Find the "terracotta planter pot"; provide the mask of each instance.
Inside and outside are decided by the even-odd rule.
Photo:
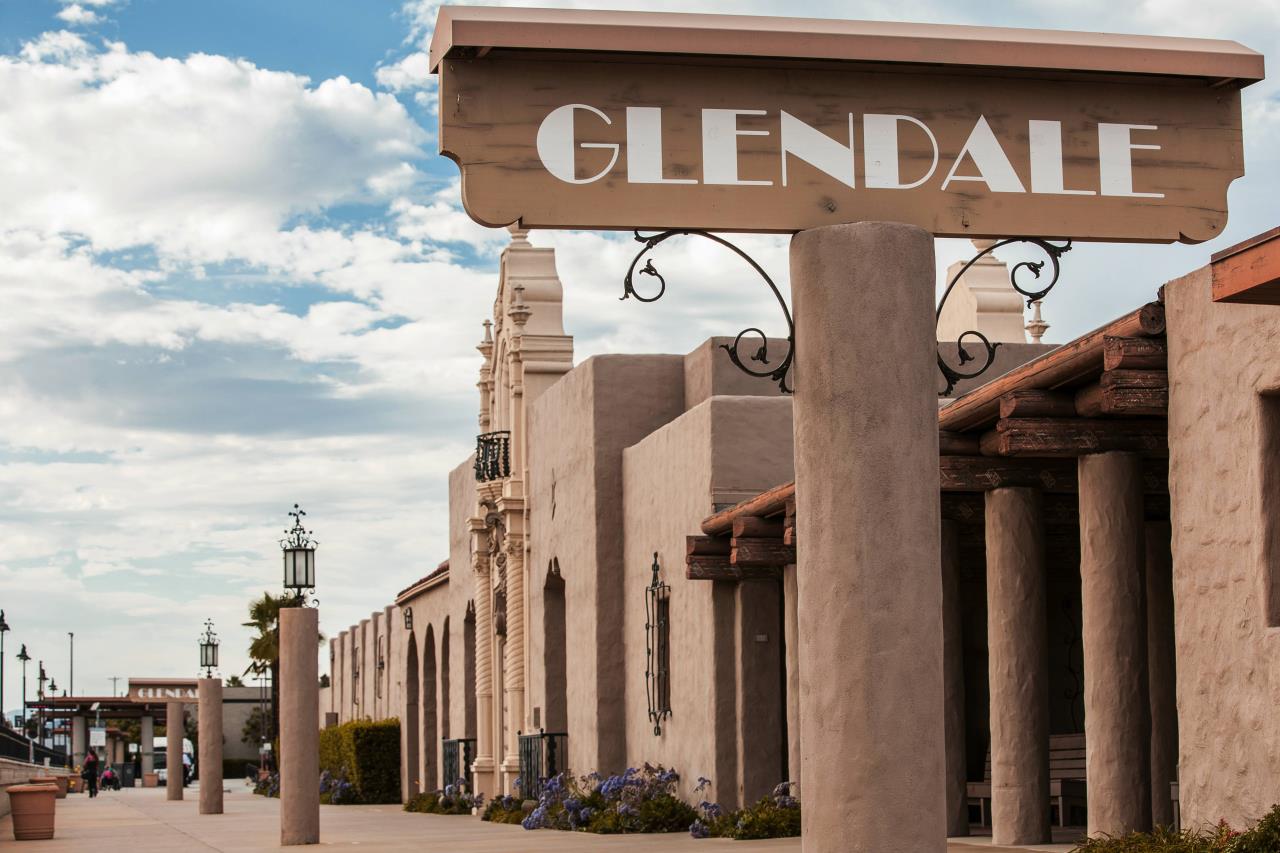
[[[53,774],[28,778],[31,784],[45,784],[57,786],[57,799],[62,799],[66,798],[69,786],[70,778],[64,775],[51,775]]]
[[[68,789],[69,793],[79,793],[85,789],[84,780],[79,777],[68,777]]]
[[[159,781],[158,773],[151,772],[149,773],[144,773],[142,779],[142,787],[147,788],[151,788],[158,787]]]
[[[58,787],[48,783],[10,786],[7,791],[10,798],[11,814],[15,840],[41,840],[50,839],[54,836],[55,802],[58,795]]]

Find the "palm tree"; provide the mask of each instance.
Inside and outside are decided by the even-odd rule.
[[[269,672],[271,696],[271,730],[263,735],[270,740],[279,732],[279,622],[280,612],[283,608],[302,606],[302,597],[286,594],[275,595],[265,591],[262,597],[251,601],[249,605],[249,621],[242,624],[259,632],[252,638],[248,651],[252,662],[243,674]],[[324,643],[324,634],[318,634],[318,643]]]
[[[245,686],[241,676],[237,675],[231,675],[225,682],[225,687],[243,687]]]

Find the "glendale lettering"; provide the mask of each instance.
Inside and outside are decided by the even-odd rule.
[[[543,168],[556,179],[569,184],[590,184],[610,176],[621,157],[625,157],[628,184],[748,186],[788,186],[792,161],[801,161],[851,190],[857,187],[859,127],[862,153],[861,172],[866,189],[912,190],[935,180],[942,191],[984,190],[989,193],[1164,198],[1164,193],[1135,190],[1133,151],[1160,151],[1156,124],[1097,123],[1096,128],[1096,186],[1068,188],[1065,184],[1062,122],[1042,119],[1027,120],[1026,140],[1015,149],[1026,152],[1025,160],[1015,161],[985,115],[977,116],[964,143],[954,155],[948,153],[945,173],[939,168],[943,157],[936,135],[922,119],[900,114],[848,114],[847,132],[836,138],[786,111],[710,108],[701,110],[701,176],[668,174],[663,142],[663,109],[656,107],[627,107],[618,120],[624,122],[626,143],[581,141],[616,121],[603,110],[587,104],[573,103],[555,108],[542,119],[537,132],[536,149]],[[743,176],[738,169],[743,139],[753,137],[776,137],[778,172],[772,176]],[[902,175],[903,134],[913,134],[915,149],[932,156],[929,166],[916,174]],[[594,149],[610,151],[608,163],[593,173],[578,177],[578,151]],[[777,115],[777,130],[743,126],[742,119]]]

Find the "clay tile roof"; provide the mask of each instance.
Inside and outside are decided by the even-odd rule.
[[[449,568],[449,561],[446,559],[439,564],[436,568],[424,576],[416,580],[398,592],[395,598],[398,600],[412,590],[425,583],[440,576],[448,574]]]

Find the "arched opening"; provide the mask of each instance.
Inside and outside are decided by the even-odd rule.
[[[443,622],[441,635],[440,666],[440,724],[441,738],[446,739],[454,737],[450,723],[450,621],[447,616]],[[444,780],[447,785],[456,780]]]
[[[464,620],[463,654],[464,674],[464,737],[477,738],[476,709],[476,630],[474,604],[469,601]]]
[[[565,587],[557,557],[549,563],[543,596],[543,612],[544,652],[546,657],[544,690],[546,707],[545,714],[545,729],[551,732],[567,732],[567,687]]]
[[[419,715],[419,664],[415,636],[410,632],[406,657],[405,694],[405,717],[402,731],[404,732],[403,789],[406,793],[406,799],[420,792],[419,765],[420,752],[418,723]]]
[[[422,782],[424,791],[439,790],[439,768],[438,759],[440,748],[437,720],[437,660],[433,627],[429,625],[425,632],[422,654],[422,705],[421,709],[423,765],[424,770]]]

